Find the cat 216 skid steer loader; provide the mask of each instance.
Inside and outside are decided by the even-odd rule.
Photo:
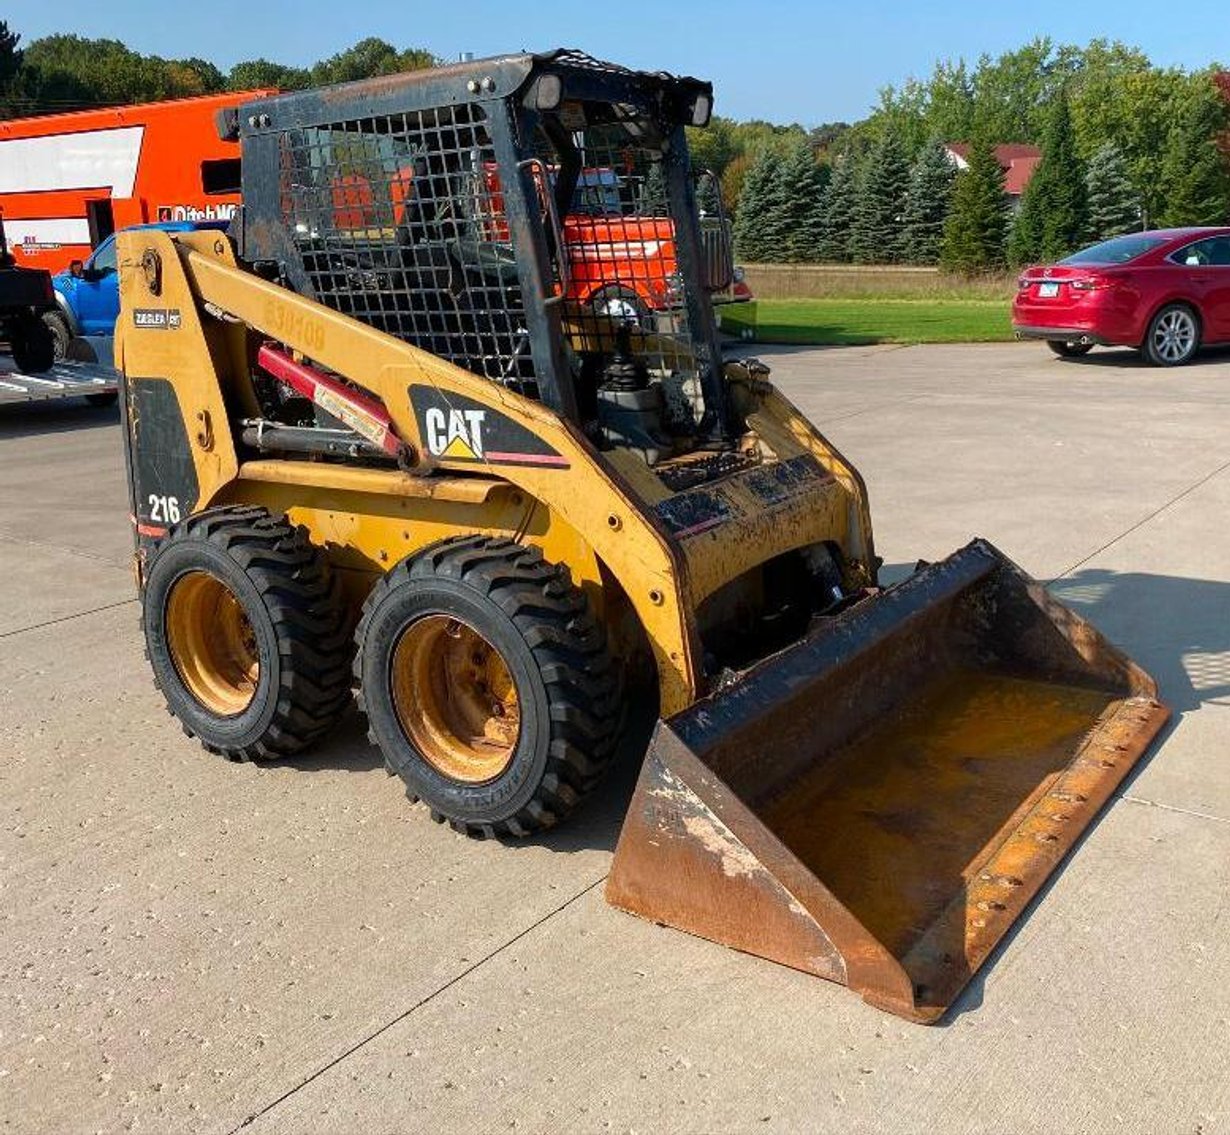
[[[208,750],[236,759],[290,755],[317,740],[357,697],[388,765],[434,816],[473,836],[524,837],[561,820],[599,784],[624,726],[624,708],[650,674],[660,713],[614,860],[606,895],[623,909],[851,986],[877,1005],[919,1021],[940,1017],[1108,798],[1167,717],[1148,676],[981,539],[886,591],[879,588],[866,491],[856,469],[772,386],[760,364],[723,360],[708,293],[720,274],[700,229],[684,129],[709,121],[710,85],[558,52],[497,58],[257,100],[219,127],[242,140],[242,209],[228,233],[121,233],[121,359],[136,552],[149,660],[170,709]],[[654,286],[671,301],[650,314],[605,295],[582,302],[569,276],[613,234],[611,258],[671,268]],[[602,219],[603,240],[568,241],[587,215]]]

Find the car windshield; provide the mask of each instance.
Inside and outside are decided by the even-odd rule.
[[[1121,264],[1126,263],[1166,243],[1168,238],[1145,234],[1133,234],[1113,238],[1080,251],[1061,261],[1065,265],[1111,264]]]

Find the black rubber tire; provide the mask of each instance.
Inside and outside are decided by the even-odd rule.
[[[143,598],[142,626],[155,683],[187,734],[198,739],[206,750],[236,760],[290,756],[302,751],[332,727],[350,704],[351,628],[338,583],[322,553],[309,542],[303,530],[257,506],[213,508],[188,518],[171,531],[148,567]],[[165,637],[166,606],[171,587],[182,576],[202,569],[223,582],[239,600],[256,636],[261,671],[251,703],[239,715],[219,716],[196,699],[180,678]]]
[[[359,705],[368,716],[371,741],[381,749],[389,769],[402,777],[410,800],[425,802],[436,822],[448,821],[455,830],[475,837],[526,836],[558,823],[594,789],[613,759],[620,726],[620,674],[582,591],[572,585],[563,569],[544,560],[539,550],[502,538],[471,536],[440,542],[401,562],[377,583],[366,602],[356,635],[358,647],[355,663]],[[390,667],[400,635],[416,619],[435,614],[463,618],[500,653],[516,685],[521,712],[521,731],[509,764],[496,778],[480,784],[459,782],[438,770],[414,747],[398,719],[393,698]]]
[[[58,311],[44,313],[41,317],[52,337],[55,361],[59,362],[70,358],[70,349],[74,336],[64,315]]]
[[[1075,341],[1053,340],[1048,340],[1047,344],[1050,350],[1058,356],[1065,358],[1076,358],[1086,356],[1093,348],[1093,344],[1083,344]]]
[[[1165,305],[1157,311],[1150,321],[1141,350],[1144,357],[1151,364],[1162,367],[1171,367],[1185,365],[1195,356],[1200,347],[1202,330],[1200,318],[1197,313],[1189,304],[1178,302]],[[1176,357],[1168,357],[1162,353],[1161,345],[1157,341],[1157,335],[1163,321],[1174,313],[1182,313],[1189,318],[1194,329],[1190,345],[1186,351]]]
[[[26,373],[37,374],[50,370],[55,363],[54,342],[50,331],[42,319],[35,316],[26,316],[17,322],[11,333],[11,349],[14,362],[19,370]]]

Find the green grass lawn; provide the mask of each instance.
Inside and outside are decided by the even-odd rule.
[[[1009,307],[1004,300],[966,299],[863,299],[759,300],[747,304],[729,305],[720,308],[723,331],[738,336],[751,327],[755,342],[794,344],[838,344],[984,342],[1012,340]]]

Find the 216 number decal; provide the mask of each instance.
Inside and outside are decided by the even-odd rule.
[[[149,494],[148,499],[151,521],[161,521],[165,523],[178,523],[181,518],[180,506],[178,498],[174,496],[162,496],[155,494]]]

